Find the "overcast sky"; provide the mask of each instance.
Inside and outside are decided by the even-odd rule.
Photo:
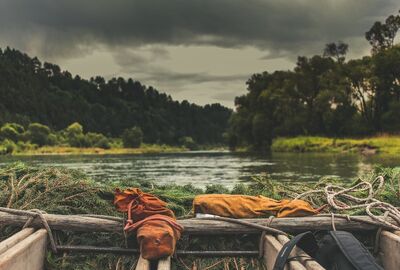
[[[233,98],[246,92],[245,80],[253,73],[293,68],[297,55],[308,55],[319,54],[327,42],[342,40],[350,45],[349,57],[356,57],[369,53],[369,46],[363,35],[374,22],[397,12],[400,7],[398,0],[78,0],[0,0],[0,47],[10,46],[24,51],[33,56],[37,56],[43,61],[49,61],[59,64],[62,68],[86,78],[97,75],[130,77],[168,93],[175,99],[181,100],[185,99],[200,104],[219,102],[233,108]]]

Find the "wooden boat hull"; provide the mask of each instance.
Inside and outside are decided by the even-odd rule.
[[[14,270],[25,269],[38,270],[43,269],[43,264],[46,252],[47,240],[47,232],[42,229],[27,228],[19,232],[0,243],[0,270]],[[92,231],[115,232],[120,231],[120,222],[90,217],[51,215],[45,214],[46,218],[53,229],[75,231]],[[225,234],[260,233],[256,230],[242,225],[210,220],[190,219],[178,221],[185,226],[185,234],[204,235],[212,233]],[[267,224],[275,228],[293,232],[317,229],[331,229],[331,219],[326,217],[306,217],[302,218],[288,218],[274,219],[272,223],[265,219],[246,220],[257,224]],[[379,257],[385,270],[398,270],[400,265],[400,232],[381,231],[379,245]],[[272,270],[278,252],[289,239],[283,235],[266,235],[264,241],[264,248],[263,259],[268,270]],[[305,252],[296,247],[293,251],[293,256],[301,256],[296,260],[289,261],[285,270],[302,270],[306,269],[315,270],[323,269],[318,263],[311,258],[307,258]],[[363,231],[367,233],[375,234],[378,227],[376,225],[365,223],[370,217],[356,217],[364,222],[348,221],[344,219],[337,219],[335,223],[337,229],[353,231]],[[27,217],[4,213],[0,213],[0,225],[8,225],[21,226],[27,221]],[[159,261],[158,269],[166,270],[170,269],[171,258]],[[149,270],[150,264],[142,258],[138,262],[136,270]],[[36,220],[31,225],[40,228],[41,224]],[[132,251],[126,250],[126,254],[132,256]],[[255,252],[249,255],[256,256]],[[30,263],[27,269],[26,262]],[[237,256],[232,254],[226,256]]]

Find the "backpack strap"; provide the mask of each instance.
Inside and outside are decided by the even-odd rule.
[[[357,240],[351,233],[343,231],[330,231],[330,234],[337,244],[341,251],[351,264],[358,270],[383,270],[383,268],[376,263],[374,258],[362,243]]]
[[[314,255],[318,249],[318,246],[314,236],[309,230],[308,232],[302,233],[296,236],[289,241],[283,245],[282,249],[280,250],[278,254],[274,265],[273,270],[283,270],[290,254],[293,249],[296,245],[303,249],[305,252],[311,256],[315,256]]]

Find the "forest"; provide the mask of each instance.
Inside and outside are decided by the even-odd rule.
[[[356,59],[346,60],[346,55],[349,49],[347,44],[341,41],[327,44],[321,55],[315,55],[311,57],[299,56],[294,70],[269,72],[254,74],[247,82],[248,93],[235,99],[236,113],[231,117],[228,135],[229,144],[233,149],[237,146],[246,145],[254,149],[268,150],[274,138],[279,137],[310,136],[349,137],[362,137],[384,133],[395,134],[400,131],[400,44],[396,44],[396,35],[400,27],[400,14],[388,16],[384,22],[375,22],[371,28],[365,33],[365,37],[371,46],[371,55]]]
[[[143,143],[176,145],[188,139],[198,144],[217,145],[223,142],[223,134],[227,127],[232,110],[217,104],[201,106],[184,101],[180,102],[174,100],[168,95],[160,92],[150,86],[146,86],[132,79],[114,78],[108,80],[99,76],[86,80],[67,71],[62,71],[59,66],[47,62],[41,63],[38,58],[29,56],[22,52],[8,47],[0,51],[0,126],[6,129],[4,138],[12,140],[18,135],[21,140],[28,140],[32,129],[49,134],[53,131],[61,131],[76,122],[83,128],[83,132],[92,134],[103,146],[107,146],[104,136],[112,138],[120,137],[131,129],[140,130],[139,134],[143,139]],[[41,139],[38,145],[54,144],[54,139]],[[97,145],[86,140],[71,145]],[[10,129],[14,129],[11,134],[11,138],[6,137]]]

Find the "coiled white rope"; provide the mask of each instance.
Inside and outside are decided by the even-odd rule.
[[[295,199],[303,198],[318,193],[324,194],[327,202],[330,207],[335,210],[341,211],[364,208],[368,216],[377,223],[394,230],[400,230],[400,213],[399,209],[389,203],[383,202],[374,197],[384,188],[384,180],[383,176],[378,176],[371,182],[360,180],[360,182],[355,185],[348,188],[330,184],[326,185],[323,189],[315,190],[311,190],[298,195]],[[373,210],[379,210],[385,213],[395,221],[397,225],[389,222],[384,217],[378,216],[373,213]],[[363,197],[358,197],[350,193],[357,192],[364,192],[367,191],[367,196]]]

